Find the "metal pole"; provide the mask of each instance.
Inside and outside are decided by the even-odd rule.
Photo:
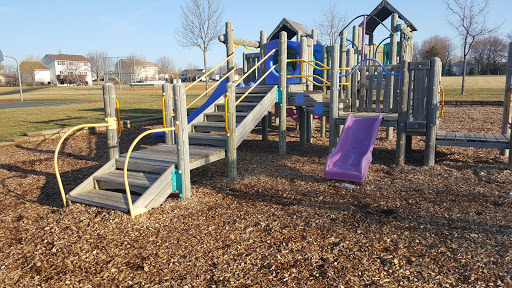
[[[21,78],[20,67],[18,62],[17,59],[11,56],[4,55],[6,56],[3,57],[14,59],[17,65],[18,74],[18,78],[20,91],[20,100],[23,101],[22,87]]]

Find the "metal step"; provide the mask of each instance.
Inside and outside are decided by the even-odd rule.
[[[75,202],[90,205],[127,212],[129,211],[127,198],[127,194],[103,190],[95,189],[87,190],[72,196],[70,194],[66,197],[68,201]],[[140,197],[135,195],[131,195],[132,203],[134,203]]]
[[[117,189],[124,190],[125,188],[123,174],[123,170],[116,170],[103,174],[98,175],[93,178],[96,183],[98,189],[107,190]],[[129,186],[131,191],[139,193],[143,193],[161,176],[152,174],[136,172],[129,171],[127,172]]]

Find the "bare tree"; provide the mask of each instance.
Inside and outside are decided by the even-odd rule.
[[[345,24],[346,20],[346,15],[341,13],[338,8],[337,3],[332,0],[325,9],[321,11],[320,21],[316,22],[315,26],[317,27],[319,39],[322,43],[330,45],[338,44],[339,40],[339,34],[341,30]]]
[[[20,71],[22,82],[29,81],[27,82],[31,82],[34,87],[36,84],[36,80],[37,74],[41,71],[38,69],[44,68],[44,66],[37,56],[27,56],[24,61],[20,63]]]
[[[507,33],[506,37],[509,42],[512,42],[512,33]]]
[[[498,26],[490,28],[486,25],[488,4],[489,4],[489,0],[484,0],[476,4],[474,0],[443,0],[452,18],[448,20],[448,24],[452,26],[463,40],[463,65],[461,94],[464,94],[465,90],[465,79],[467,67],[467,58],[475,41],[476,40],[484,35],[497,30]]]
[[[161,56],[163,57],[159,57],[156,61],[156,65],[158,66],[159,73],[170,74],[172,74],[176,72],[176,68],[173,60],[171,59],[167,56]]]
[[[223,10],[221,0],[189,0],[187,4],[181,6],[180,20],[180,24],[176,32],[178,44],[183,47],[197,47],[203,52],[203,58],[204,68],[206,72],[207,64],[206,53],[219,35],[222,33],[222,25],[221,21]],[[208,81],[206,81],[206,89],[208,89]]]
[[[450,38],[445,36],[433,35],[423,41],[418,50],[417,48],[419,59],[429,60],[434,57],[439,57],[441,60],[443,68],[443,74],[446,74],[449,63],[452,57],[453,51],[453,44]]]
[[[469,55],[473,61],[477,64],[478,72],[481,73],[491,74],[491,70],[496,70],[497,63],[504,60],[507,56],[508,46],[505,40],[495,36],[490,36],[481,39],[474,42],[473,47]],[[496,71],[492,72],[496,74]]]
[[[103,50],[95,50],[97,51],[92,51],[88,52],[86,56],[89,60],[91,66],[91,70],[92,74],[96,77],[97,81],[98,86],[100,78],[105,76],[104,72],[108,66],[109,67],[112,63],[112,59],[108,57],[108,52]]]

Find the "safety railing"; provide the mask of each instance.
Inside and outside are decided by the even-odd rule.
[[[204,96],[208,94],[211,90],[216,88],[221,82],[236,71],[236,67],[233,67],[233,69],[227,73],[218,81],[208,89],[199,96],[186,107],[189,108],[198,101]]]
[[[132,143],[126,155],[124,165],[123,172],[123,176],[126,193],[129,211],[131,217],[133,218],[138,215],[147,211],[147,208],[141,208],[134,210],[131,198],[131,194],[129,186],[128,177],[128,166],[130,157],[133,150],[135,146],[138,142],[143,137],[151,133],[158,132],[173,131],[174,129],[176,133],[179,133],[179,122],[175,122],[175,127],[170,128],[166,128],[154,129],[146,131],[140,134]]]
[[[438,118],[439,120],[444,114],[445,96],[445,92],[442,86],[440,86],[441,96],[441,103],[440,114]]]
[[[69,131],[65,133],[63,137],[60,140],[56,148],[54,155],[54,164],[56,176],[61,195],[64,205],[67,206],[66,196],[60,175],[58,163],[58,154],[61,146],[65,139],[72,133],[76,131],[84,128],[107,127],[111,129],[115,129],[116,123],[111,117],[111,119],[107,119],[108,123],[88,124],[79,125],[70,129]]]
[[[233,58],[236,53],[235,52],[228,57],[222,61],[216,66],[202,76],[185,88],[185,90],[187,90],[189,89],[206,77],[213,72],[224,63],[230,59]]]

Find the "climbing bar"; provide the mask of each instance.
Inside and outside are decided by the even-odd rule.
[[[321,62],[320,62],[316,60],[310,61],[308,61],[304,59],[288,59],[287,62],[300,62],[301,64],[301,69],[302,67],[302,63],[304,63],[308,64],[314,68],[320,70],[328,70],[332,69]],[[319,67],[314,64],[319,64],[324,67]]]
[[[441,103],[440,114],[438,119],[440,119],[444,114],[445,96],[445,92],[441,85],[440,87],[441,95]]]
[[[246,45],[243,46],[248,50],[255,51],[257,50],[257,48],[251,48]]]
[[[120,115],[120,107],[119,103],[117,99],[115,99],[116,104],[117,120],[118,136],[119,137],[121,136],[122,130],[122,125]]]
[[[64,135],[60,140],[55,151],[54,156],[54,164],[56,175],[57,180],[60,191],[64,206],[67,206],[66,196],[64,190],[59,171],[58,162],[58,154],[61,146],[65,139],[72,133],[77,130],[85,128],[98,127],[107,127],[110,129],[115,129],[116,124],[115,123],[117,122],[109,121],[108,123],[90,124],[85,124],[74,127],[64,134]]]
[[[146,131],[139,135],[132,143],[126,155],[123,171],[123,175],[126,193],[129,208],[130,216],[133,218],[138,215],[147,211],[147,209],[143,208],[136,209],[134,212],[133,208],[133,204],[132,203],[130,190],[128,180],[128,175],[127,177],[129,159],[133,150],[135,146],[141,138],[148,134],[156,132],[160,132],[171,131],[176,130],[176,133],[178,133],[178,124],[177,122],[176,127],[168,128],[154,129]]]
[[[235,51],[233,54],[232,54],[209,71],[195,81],[185,88],[185,92],[186,91],[193,86],[210,74],[213,72],[224,63],[230,59],[233,58],[236,53]]]
[[[287,75],[287,78],[302,78],[307,80],[315,85],[322,87],[326,86],[330,86],[330,82],[324,79],[317,75]],[[309,78],[316,78],[320,79],[323,83],[323,84],[318,83],[311,79]]]
[[[234,83],[236,87],[239,83],[240,83],[249,75],[260,65],[269,57],[276,51],[279,49],[277,48],[276,48],[272,50],[264,57],[253,67],[248,71],[247,71],[245,75],[238,80],[238,81]],[[271,71],[272,69],[268,70]]]
[[[228,124],[228,105],[229,93],[226,93],[225,96],[225,128],[228,138],[230,135]]]
[[[231,71],[227,73],[218,81],[207,90],[204,92],[188,105],[187,108],[189,108],[194,104],[200,99],[204,96],[208,94],[211,90],[215,88],[225,79],[231,74],[235,72],[236,68],[235,66]]]

